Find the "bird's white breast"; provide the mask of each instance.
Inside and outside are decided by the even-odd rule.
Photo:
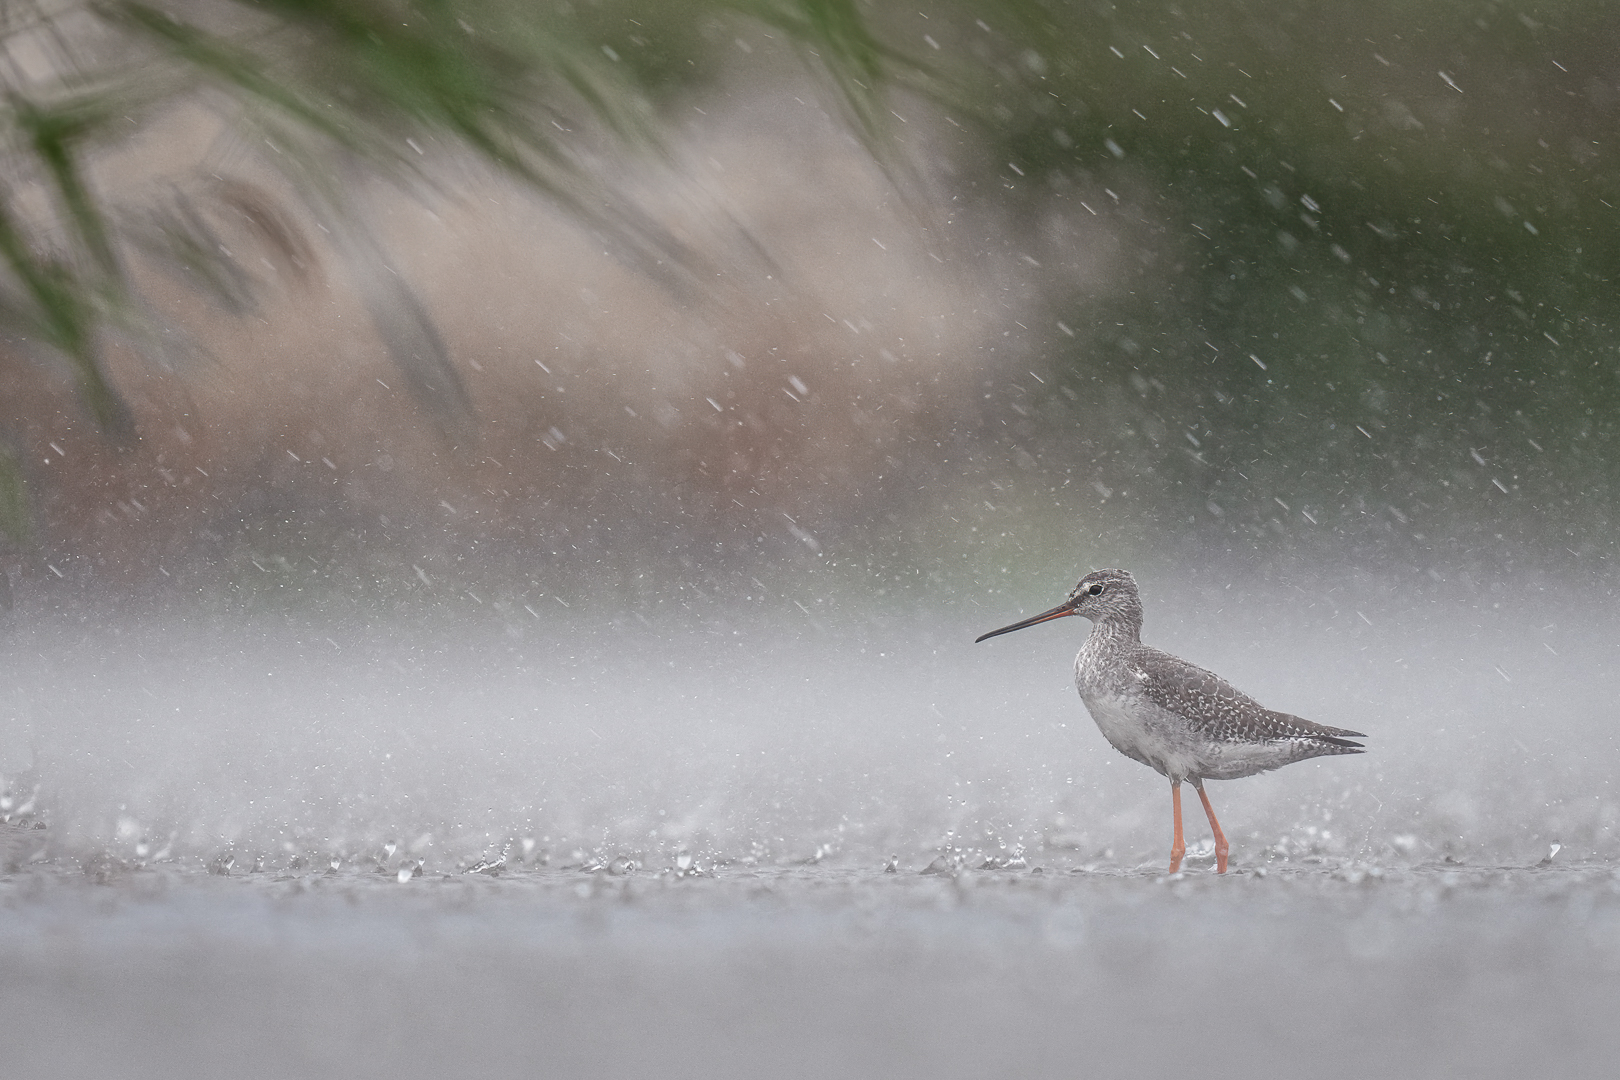
[[[1082,687],[1081,694],[1085,705],[1108,742],[1127,756],[1151,764],[1149,754],[1154,740],[1124,697],[1102,694],[1088,694]]]
[[[1104,691],[1082,679],[1078,681],[1081,698],[1101,732],[1112,746],[1126,756],[1143,763],[1166,775],[1178,780],[1199,773],[1197,748],[1178,718],[1147,700],[1144,695]]]

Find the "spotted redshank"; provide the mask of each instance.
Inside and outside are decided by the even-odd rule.
[[[1085,575],[1062,605],[978,637],[977,642],[1066,616],[1084,616],[1094,627],[1076,657],[1076,681],[1080,696],[1107,740],[1120,752],[1157,770],[1171,781],[1174,826],[1169,872],[1178,872],[1185,851],[1179,787],[1184,780],[1196,788],[1213,832],[1218,873],[1226,872],[1229,849],[1202,782],[1240,778],[1317,756],[1363,753],[1358,732],[1317,724],[1293,715],[1267,710],[1213,673],[1140,642],[1143,612],[1135,579],[1125,570],[1103,569]]]

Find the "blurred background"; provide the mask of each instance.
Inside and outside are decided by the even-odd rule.
[[[1033,3],[896,5],[786,0],[695,3],[196,3],[91,5],[44,0],[6,5],[2,62],[7,87],[0,360],[7,566],[17,596],[217,593],[410,596],[434,589],[596,594],[630,607],[685,584],[730,589],[754,576],[850,567],[848,587],[927,597],[993,572],[1052,589],[1091,561],[1195,560],[1258,573],[1304,560],[1408,578],[1612,577],[1618,344],[1612,318],[1620,195],[1612,132],[1620,102],[1620,26],[1605,5],[1219,4],[1196,10]]]
[[[1145,584],[1151,640],[1211,666],[1276,707],[1378,734],[1392,761],[1464,729],[1472,757],[1448,764],[1437,803],[1427,766],[1388,776],[1334,762],[1368,851],[1542,847],[1555,836],[1612,851],[1612,701],[1620,342],[1613,315],[1620,258],[1620,18],[1606,3],[1321,3],[1263,0],[1180,7],[1051,2],[287,0],[88,4],[38,0],[3,6],[0,239],[0,553],[11,686],[2,758],[16,804],[54,789],[59,823],[131,857],[194,833],[194,851],[366,846],[459,832],[466,860],[520,843],[613,854],[683,799],[685,822],[653,845],[772,850],[815,859],[851,821],[918,847],[1056,842],[1099,855],[1116,838],[1158,852],[1159,779],[1109,756],[1065,684],[1071,634],[960,650],[974,634],[1053,604],[1089,566],[1128,565]],[[1303,766],[1268,797],[1272,831],[1316,844],[1318,775]],[[1144,816],[1088,832],[1070,826],[1140,800]],[[1545,829],[1521,829],[1525,807],[1558,803]],[[1517,762],[1547,763],[1504,797]],[[1429,832],[1402,825],[1423,804]]]

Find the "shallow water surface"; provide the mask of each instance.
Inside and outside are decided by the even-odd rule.
[[[5,1077],[830,1076],[1144,1075],[1608,1076],[1620,1043],[1612,1018],[1620,1001],[1620,748],[1612,703],[1620,698],[1620,622],[1606,603],[1560,603],[1560,623],[1525,627],[1491,607],[1374,596],[1278,596],[1190,584],[1149,605],[1147,639],[1218,671],[1269,706],[1368,733],[1368,754],[1308,762],[1209,789],[1232,844],[1232,874],[1215,876],[1203,816],[1190,807],[1186,873],[1165,878],[1170,803],[1163,779],[1109,750],[1075,696],[1069,670],[1083,627],[1043,627],[974,647],[973,636],[1021,614],[805,612],[545,623],[525,612],[435,624],[188,616],[95,623],[41,620],[0,640],[0,986]]]
[[[0,888],[0,1016],[11,1076],[259,1077],[499,1075],[736,1077],[1160,1075],[1192,1066],[1203,1076],[1608,1076],[1620,1039],[1612,1020],[1620,992],[1620,876],[1607,866],[1498,867],[1317,865],[1213,876],[1205,866],[1172,878],[1149,872],[1080,869],[1056,860],[1026,869],[929,873],[803,866],[721,870],[700,875],[543,869],[408,878],[355,870],[220,875],[135,869],[94,876],[41,869],[8,877]]]

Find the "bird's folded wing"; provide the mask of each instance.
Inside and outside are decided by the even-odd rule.
[[[1286,739],[1318,739],[1339,744],[1346,737],[1361,738],[1360,733],[1318,724],[1293,715],[1268,710],[1213,673],[1171,655],[1155,651],[1149,662],[1130,665],[1145,695],[1157,705],[1185,719],[1200,735],[1221,741],[1264,742]]]

